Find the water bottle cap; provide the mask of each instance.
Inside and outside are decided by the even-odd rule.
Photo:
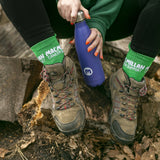
[[[78,10],[77,18],[76,22],[79,22],[84,20],[85,19],[84,14],[84,13],[81,9],[79,12]]]

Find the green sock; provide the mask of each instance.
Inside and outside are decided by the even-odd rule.
[[[44,64],[45,65],[49,65],[57,63],[62,63],[64,57],[64,53],[59,44],[56,38],[56,36],[51,36],[53,37],[50,37],[38,43],[31,47],[31,49],[34,53],[40,62]]]
[[[141,54],[134,51],[130,48],[130,44],[129,47],[129,51],[127,55],[123,64],[123,69],[130,79],[131,78],[135,79],[135,80],[140,82],[151,65],[154,59],[154,58],[146,56],[146,55]]]

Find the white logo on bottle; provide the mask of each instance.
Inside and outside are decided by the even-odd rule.
[[[91,76],[93,74],[93,70],[91,68],[87,67],[85,68],[84,69],[84,74],[88,76]]]

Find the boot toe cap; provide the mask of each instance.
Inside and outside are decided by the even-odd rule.
[[[75,134],[82,130],[84,126],[85,122],[85,112],[81,110],[76,114],[75,119],[70,122],[66,123],[64,123],[61,121],[59,119],[56,115],[54,118],[55,122],[59,130],[63,133],[67,135],[70,135]]]
[[[110,130],[111,128],[111,132],[114,137],[116,140],[117,141],[123,144],[129,144],[133,142],[135,135],[136,134],[130,135],[132,134],[128,134],[122,129],[117,121],[118,120],[114,120],[111,125]]]

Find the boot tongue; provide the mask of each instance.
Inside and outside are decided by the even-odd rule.
[[[64,83],[65,85],[64,80],[64,74],[65,70],[64,72],[64,67],[62,63],[56,63],[58,64],[48,65],[44,66],[46,67],[47,73],[49,73],[49,75],[51,79],[51,80],[53,83],[53,87],[56,89],[63,89],[64,87]]]
[[[132,78],[130,78],[130,85],[129,94],[135,96],[139,96],[140,92],[140,90],[142,90],[145,86],[145,80],[144,79],[140,82],[137,81]]]
[[[144,79],[140,82],[137,81],[132,78],[129,78],[126,73],[122,70],[123,72],[120,73],[124,73],[119,75],[118,75],[123,83],[124,84],[126,84],[129,88],[127,90],[128,94],[132,96],[137,96],[135,97],[139,96],[140,93],[138,92],[145,92],[145,88],[144,90],[145,85],[145,81]],[[145,93],[144,94],[145,96]]]

